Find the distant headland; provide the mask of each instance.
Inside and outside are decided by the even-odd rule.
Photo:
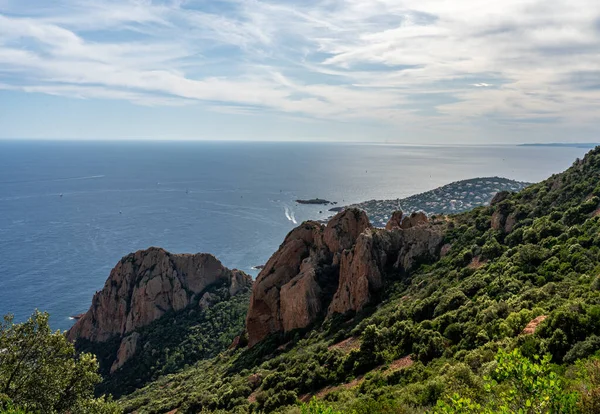
[[[355,207],[366,212],[373,226],[378,227],[383,227],[394,211],[399,210],[409,213],[421,211],[429,215],[459,213],[481,206],[489,204],[494,195],[501,191],[516,192],[532,184],[499,177],[481,177],[454,182],[427,192],[400,199],[388,200],[371,200],[348,206],[330,208],[329,212],[338,212],[348,208]]]
[[[522,144],[519,144],[519,146],[526,147],[561,147],[582,148],[588,148],[592,149],[599,145],[600,143],[526,143]]]

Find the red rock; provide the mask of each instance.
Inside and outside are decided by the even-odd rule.
[[[111,367],[110,372],[111,374],[120,368],[136,353],[139,343],[140,335],[136,331],[122,339],[121,343],[117,352],[117,356]]]
[[[326,245],[331,252],[341,252],[342,250],[351,248],[360,234],[366,229],[371,228],[370,222],[365,212],[355,208],[351,208],[339,213],[330,220],[327,225],[324,232],[324,241]]]
[[[491,225],[492,229],[497,230],[504,230],[504,225],[506,221],[506,216],[500,211],[496,211],[492,214],[491,221]]]
[[[385,229],[387,230],[391,230],[399,228],[401,228],[401,225],[404,218],[403,212],[398,210],[393,212],[391,217],[386,224]]]
[[[515,225],[517,222],[515,214],[513,213],[514,214],[510,214],[507,218],[504,225],[504,230],[506,233],[510,233],[513,229]]]
[[[271,258],[258,276],[253,286],[246,326],[250,346],[254,345],[271,333],[284,332],[306,327],[323,317],[337,313],[345,313],[352,310],[357,311],[367,305],[382,288],[385,275],[382,269],[393,267],[402,272],[409,272],[418,262],[438,259],[443,239],[439,223],[435,225],[429,223],[425,214],[417,213],[399,222],[400,213],[395,215],[396,224],[401,226],[389,225],[393,230],[373,230],[364,211],[356,209],[347,209],[336,215],[325,227],[315,222],[307,222],[290,232],[279,249]]]
[[[246,324],[249,337],[249,346],[253,345],[270,333],[283,330],[280,307],[280,291],[282,287],[293,279],[299,274],[302,261],[310,255],[310,248],[321,242],[323,226],[315,222],[305,222],[288,234],[277,252],[272,256],[258,275],[253,288]]]
[[[233,349],[237,349],[240,344],[241,340],[241,338],[239,335],[235,337],[232,342],[229,346],[228,348],[229,350]]]
[[[404,217],[401,223],[401,229],[407,229],[427,224],[429,220],[426,214],[422,212],[414,212],[408,217]]]
[[[371,300],[371,292],[378,291],[382,285],[382,277],[374,254],[373,243],[373,236],[368,229],[366,232],[360,235],[353,249],[344,252],[341,261],[339,283],[338,288],[329,307],[328,314],[343,313],[353,310],[361,310]]]
[[[306,327],[318,317],[322,310],[321,296],[322,290],[317,282],[315,270],[313,266],[309,265],[288,283],[282,286],[280,292],[280,309],[282,326],[284,331],[290,331],[294,329]]]
[[[522,334],[529,335],[535,333],[536,330],[539,324],[541,324],[547,317],[547,315],[540,315],[529,322],[524,329],[522,333]]]
[[[82,338],[95,342],[103,342],[115,336],[124,336],[138,328],[142,327],[161,317],[165,312],[182,310],[195,301],[206,288],[219,281],[226,281],[230,287],[230,292],[237,293],[244,287],[248,287],[252,284],[251,277],[240,271],[227,269],[214,256],[207,254],[172,254],[160,248],[150,248],[125,256],[113,269],[103,289],[94,295],[90,309],[83,315],[67,333],[68,338],[73,341]]]

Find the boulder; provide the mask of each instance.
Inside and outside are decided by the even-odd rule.
[[[205,310],[209,308],[214,304],[215,300],[214,296],[209,292],[205,292],[200,299],[198,303],[198,307],[199,306],[201,310]]]

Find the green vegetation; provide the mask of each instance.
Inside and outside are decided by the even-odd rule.
[[[548,355],[538,362],[539,356],[534,357],[535,362],[523,357],[520,350],[516,349],[509,353],[500,350],[496,358],[497,364],[490,376],[485,378],[484,389],[484,404],[476,403],[470,398],[454,394],[445,401],[441,398],[433,412],[440,414],[453,413],[510,413],[515,412],[532,413],[576,413],[578,396],[575,392],[566,392],[562,381],[550,366],[550,356]]]
[[[600,150],[595,150],[567,171],[512,195],[495,205],[448,217],[449,227],[444,241],[452,247],[446,256],[433,265],[423,266],[410,276],[387,286],[388,297],[374,309],[325,321],[311,330],[271,338],[249,350],[226,352],[182,372],[166,376],[122,399],[123,407],[143,413],[160,413],[179,407],[180,414],[204,411],[296,413],[312,409],[356,413],[494,412],[596,412],[600,401],[599,362],[600,338],[600,218],[594,214],[600,203]],[[317,394],[323,408],[297,404]],[[356,338],[354,347],[331,346],[347,338]],[[538,315],[539,326],[531,326],[527,335],[522,331]]]
[[[207,291],[211,296],[214,305],[202,311],[196,304],[179,312],[171,312],[145,327],[139,329],[141,349],[120,369],[111,376],[109,371],[117,353],[121,338],[117,337],[107,342],[97,343],[79,340],[77,346],[78,351],[95,353],[100,363],[100,371],[105,380],[97,388],[98,393],[109,393],[116,397],[129,393],[149,382],[156,380],[160,376],[180,371],[203,359],[211,358],[231,345],[234,338],[243,331],[249,302],[250,291],[230,297],[226,286],[213,286]]]
[[[102,380],[97,371],[98,365],[94,356],[90,354],[75,355],[75,349],[60,332],[51,332],[48,323],[48,314],[36,311],[29,320],[21,324],[14,324],[12,316],[8,315],[0,325],[0,412],[13,414],[36,413],[50,414],[55,413],[60,414],[68,412],[74,414],[115,414],[120,412],[119,406],[103,397],[97,399],[93,398],[94,386]]]
[[[566,171],[491,205],[448,217],[445,243],[450,247],[447,254],[433,265],[423,265],[409,276],[389,279],[382,302],[357,314],[340,315],[305,330],[272,336],[250,349],[224,349],[228,339],[239,330],[247,304],[247,296],[232,308],[216,306],[200,320],[185,314],[172,315],[141,333],[150,344],[160,343],[153,355],[151,344],[103,386],[127,391],[153,380],[117,401],[125,412],[164,413],[177,409],[177,413],[284,413],[288,414],[455,413],[600,413],[600,217],[596,213],[600,205],[600,149],[596,149]],[[6,394],[15,406],[29,410],[34,404],[16,392]],[[89,361],[89,357],[82,356],[77,361]],[[218,352],[214,358],[203,359]]]

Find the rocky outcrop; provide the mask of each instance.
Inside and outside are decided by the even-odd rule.
[[[491,218],[491,228],[500,231],[507,233],[511,232],[517,222],[517,212],[515,211],[510,199],[511,193],[504,191],[502,192],[498,192],[493,198],[490,205],[493,210]]]
[[[403,215],[403,211],[395,211],[392,215],[385,227],[386,230],[402,229],[406,229],[426,224],[429,222],[428,218],[426,214],[422,212],[415,212],[408,216]]]
[[[405,229],[413,228],[414,227],[427,224],[429,222],[428,218],[426,214],[422,212],[413,212],[409,217],[405,217],[401,224],[400,228]]]
[[[290,232],[279,249],[271,258],[259,274],[253,287],[247,322],[249,345],[252,346],[273,332],[284,332],[307,327],[320,318],[362,309],[382,290],[386,276],[405,274],[422,262],[438,259],[443,239],[441,223],[431,224],[422,212],[404,218],[401,212],[394,213],[386,230],[372,228],[365,213],[357,209],[351,208],[338,213],[325,226],[315,222],[306,222]]]
[[[509,198],[511,194],[509,191],[500,191],[495,194],[491,200],[490,203],[491,207],[492,206],[496,205],[505,200]]]
[[[401,211],[397,211],[393,212],[391,217],[388,221],[385,227],[386,230],[391,230],[399,228],[401,228],[402,223],[404,218],[405,218],[403,212]]]
[[[139,344],[140,334],[134,331],[133,333],[123,338],[120,344],[119,348],[117,352],[117,356],[111,367],[110,372],[111,374],[123,366],[123,364],[129,360],[136,352]]]
[[[81,338],[94,342],[103,342],[116,336],[123,337],[115,364],[119,366],[134,353],[137,345],[137,337],[129,334],[159,318],[169,311],[179,311],[193,305],[204,307],[210,306],[210,295],[206,297],[206,289],[215,286],[226,286],[231,296],[248,289],[252,283],[251,277],[238,270],[231,270],[225,267],[214,256],[207,254],[172,254],[160,248],[150,248],[128,255],[121,259],[113,269],[102,290],[94,295],[90,309],[83,315],[67,333],[68,338],[73,341]]]
[[[359,236],[353,249],[344,251],[341,261],[339,275],[339,281],[338,288],[329,307],[328,314],[339,313],[344,313],[350,310],[359,310],[369,303],[372,294],[378,291],[382,285],[382,276],[375,256],[377,252],[373,247],[373,233],[369,230]]]
[[[370,222],[365,212],[357,209],[349,209],[334,216],[328,223],[324,231],[324,241],[330,252],[341,252],[342,250],[351,248],[360,234],[366,229],[371,228]]]
[[[291,310],[294,298],[285,295],[293,295],[300,300],[301,295],[310,296],[311,283],[302,283],[296,287],[299,281],[298,275],[310,275],[309,268],[311,259],[319,262],[319,254],[327,254],[323,241],[324,227],[318,223],[309,221],[302,224],[289,233],[278,250],[268,261],[257,277],[255,284],[257,288],[253,289],[249,312],[247,319],[247,330],[253,334],[248,338],[252,346],[258,338],[262,339],[270,333],[283,330],[283,324],[281,316],[281,288],[296,279],[284,292],[283,302],[290,305],[284,309]],[[297,315],[298,319],[308,320],[307,315]],[[304,269],[300,269],[304,259],[309,259],[306,263]],[[300,289],[306,289],[302,293]],[[291,321],[288,326],[292,325]]]

